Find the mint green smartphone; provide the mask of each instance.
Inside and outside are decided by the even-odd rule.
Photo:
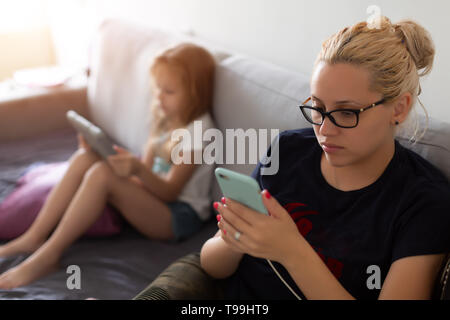
[[[268,212],[261,199],[261,191],[259,185],[256,180],[249,176],[230,170],[223,168],[217,168],[215,171],[216,178],[224,196],[234,200],[244,205],[261,213],[268,215]]]

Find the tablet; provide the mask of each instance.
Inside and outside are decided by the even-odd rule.
[[[93,124],[88,120],[73,110],[69,110],[66,115],[69,122],[85,139],[92,149],[106,159],[109,155],[117,154],[113,147],[114,143],[101,129]]]

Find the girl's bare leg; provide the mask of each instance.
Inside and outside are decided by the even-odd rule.
[[[105,205],[108,201],[118,208],[125,218],[142,233],[150,238],[169,239],[173,237],[171,225],[171,214],[167,205],[128,178],[121,178],[115,175],[109,167],[106,162],[98,162],[89,169],[60,223],[49,239],[23,263],[1,275],[0,280],[0,288],[5,289],[13,288],[27,284],[55,269],[64,250],[86,231],[99,217]]]
[[[80,148],[73,154],[69,160],[69,166],[64,176],[52,190],[49,195],[45,203],[41,209],[36,219],[27,231],[19,237],[0,247],[0,257],[4,257],[22,253],[29,253],[33,252],[37,249],[44,243],[48,236],[58,223],[68,206],[79,186],[86,171],[96,162],[102,160],[93,152]]]

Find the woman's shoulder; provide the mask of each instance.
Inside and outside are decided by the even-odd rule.
[[[285,130],[280,133],[280,136],[287,137],[295,139],[316,139],[316,137],[313,128],[301,128],[297,129]]]
[[[393,188],[397,187],[402,190],[402,194],[404,195],[405,203],[409,203],[407,207],[423,204],[422,208],[427,208],[431,210],[434,208],[445,208],[450,210],[450,184],[448,180],[441,170],[440,170],[430,162],[414,151],[401,145],[397,144],[398,148],[398,160],[396,168],[396,179],[391,184]]]
[[[277,157],[277,153],[280,163],[280,167],[289,168],[299,167],[304,165],[304,161],[315,161],[315,155],[317,155],[320,148],[313,129],[311,128],[303,128],[299,129],[285,130],[278,134],[277,138],[272,140],[268,153],[271,157],[273,156]]]
[[[285,146],[295,146],[297,150],[303,147],[307,148],[312,146],[317,145],[317,141],[313,128],[302,128],[300,129],[295,129],[282,131],[279,135],[279,142],[281,147]]]

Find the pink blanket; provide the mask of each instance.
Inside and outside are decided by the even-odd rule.
[[[68,167],[68,161],[54,163],[42,164],[35,166],[31,166],[21,177],[16,183],[16,187],[4,200],[0,205],[0,239],[10,240],[17,237],[24,233],[31,225],[39,213],[53,187],[61,180]],[[93,237],[108,236],[120,233],[122,226],[122,218],[115,208],[107,204],[103,213],[97,221],[85,234],[85,236]]]

